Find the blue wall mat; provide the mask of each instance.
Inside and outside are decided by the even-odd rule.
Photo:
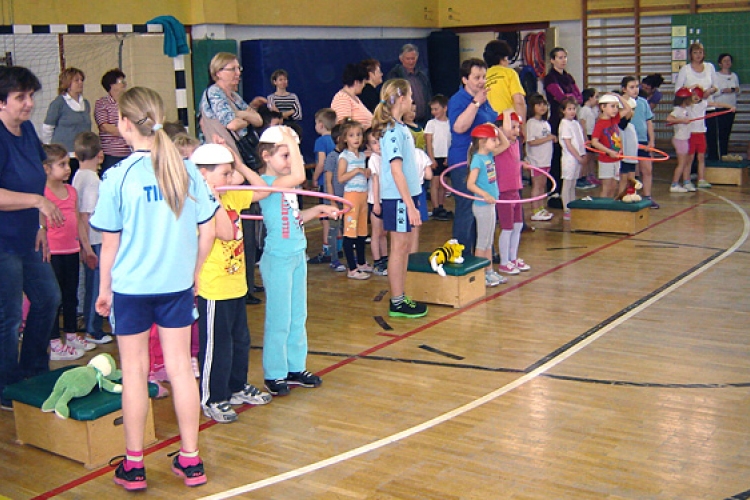
[[[289,74],[289,91],[298,94],[303,110],[303,119],[301,124],[303,129],[302,150],[306,162],[314,163],[313,146],[317,135],[314,129],[314,116],[317,110],[330,106],[332,97],[342,87],[341,78],[346,63],[355,63],[367,58],[374,58],[380,61],[384,75],[398,62],[398,56],[403,43],[414,43],[419,49],[420,55],[418,66],[428,73],[427,39],[365,39],[360,40],[253,40],[241,42],[241,59],[244,70],[241,84],[242,94],[248,103],[255,95],[267,96],[275,90],[269,78],[275,69],[284,68]]]

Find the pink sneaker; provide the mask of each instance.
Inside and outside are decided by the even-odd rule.
[[[164,364],[155,364],[152,371],[149,375],[149,381],[156,382],[169,381],[167,373]]]
[[[532,268],[521,259],[519,258],[512,262],[516,269],[523,272],[528,271]]]
[[[520,273],[519,269],[517,269],[512,261],[505,265],[499,265],[498,268],[498,272],[511,275],[516,275]]]

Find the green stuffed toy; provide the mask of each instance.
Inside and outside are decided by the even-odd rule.
[[[41,410],[45,412],[55,412],[58,417],[66,420],[69,416],[68,404],[72,398],[87,396],[96,386],[109,392],[116,393],[122,393],[122,385],[111,381],[121,379],[121,371],[116,369],[116,363],[110,354],[102,353],[92,358],[87,366],[81,366],[64,372],[58,379],[51,394],[42,405]]]

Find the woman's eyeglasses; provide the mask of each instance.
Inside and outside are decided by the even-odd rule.
[[[238,67],[225,67],[221,69],[221,71],[240,72],[244,71],[242,70],[244,69],[240,66],[236,66]]]

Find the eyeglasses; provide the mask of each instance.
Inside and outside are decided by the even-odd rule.
[[[241,72],[243,71],[243,68],[240,66],[236,66],[238,67],[225,67],[220,70],[221,71]]]
[[[123,80],[117,80],[116,83],[119,84],[127,85],[127,84],[126,80],[122,79]]]

